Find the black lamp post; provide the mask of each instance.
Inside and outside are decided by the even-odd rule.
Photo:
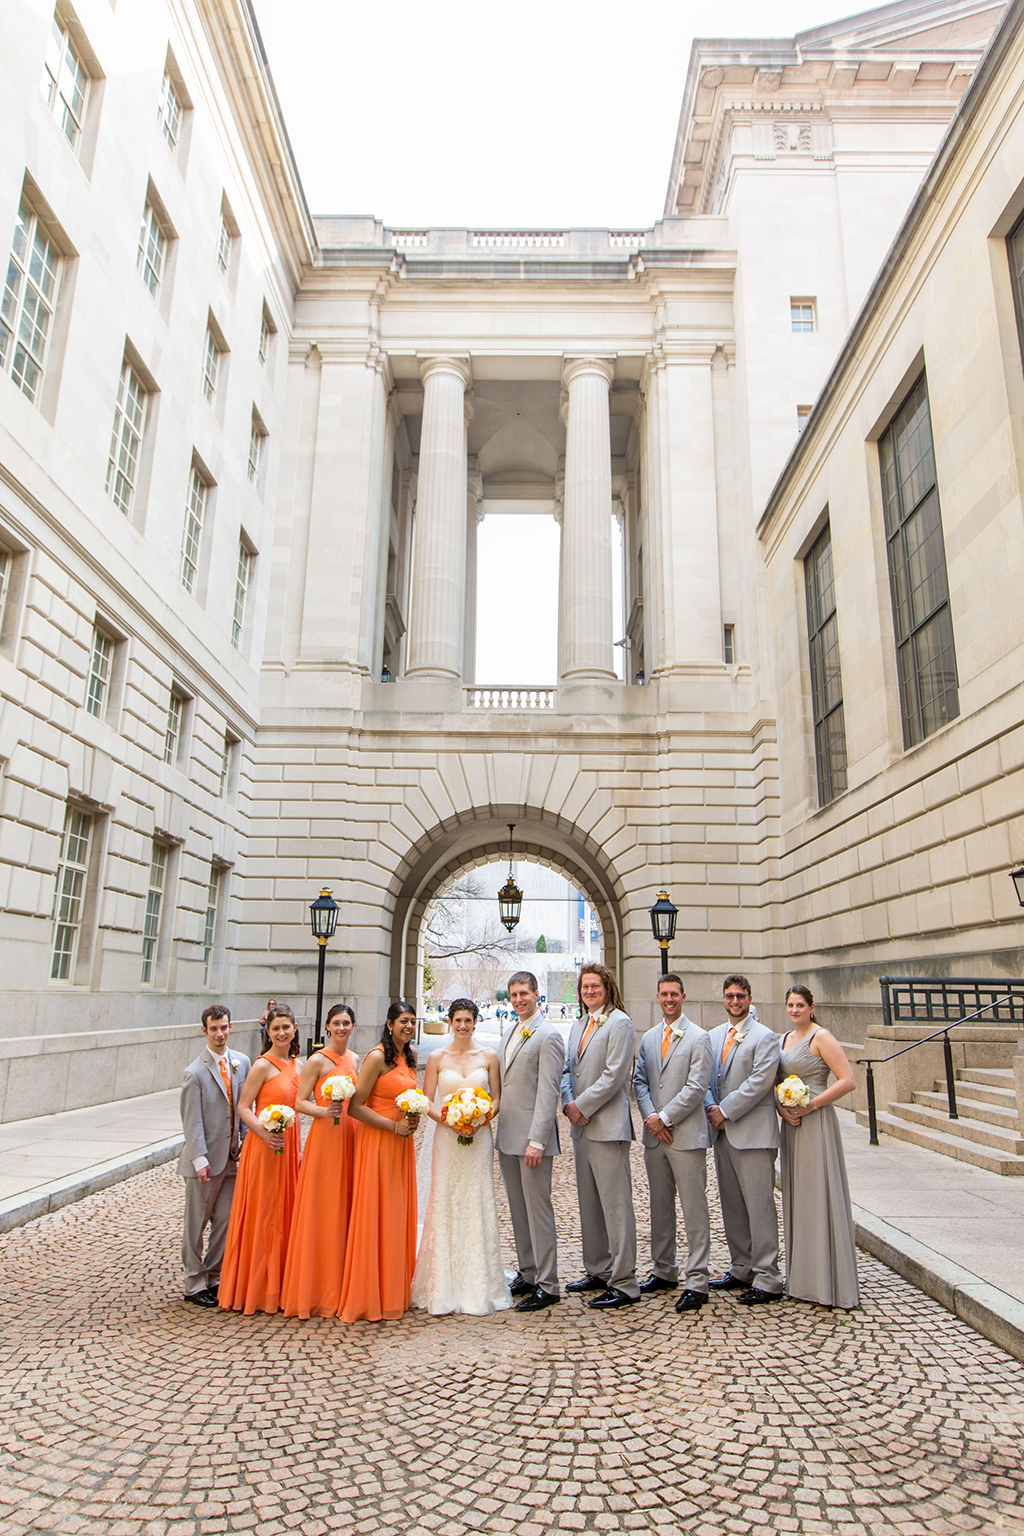
[[[320,896],[310,905],[310,916],[312,932],[319,946],[319,953],[315,1033],[307,1040],[307,1059],[322,1046],[321,1032],[326,954],[326,945],[335,932],[339,908],[333,900],[330,888],[321,888]]]
[[[1024,908],[1024,866],[1023,864],[1010,872],[1010,877],[1014,884],[1017,897],[1019,904]]]
[[[668,949],[675,935],[677,915],[677,909],[671,902],[666,891],[660,891],[655,903],[649,911],[653,935],[656,941],[661,946],[661,975],[668,973]]]
[[[513,876],[513,849],[512,836],[515,824],[508,824],[510,834],[509,869],[507,881],[498,893],[500,920],[510,934],[519,923],[523,898],[523,893],[515,883]]]

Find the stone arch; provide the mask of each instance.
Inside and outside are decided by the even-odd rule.
[[[534,807],[502,805],[472,808],[438,824],[412,845],[393,876],[389,890],[393,901],[390,995],[397,998],[415,990],[419,936],[427,906],[446,882],[456,874],[509,854],[508,823],[516,823],[512,841],[514,857],[557,869],[577,885],[593,908],[602,928],[605,962],[618,973],[623,953],[623,916],[626,895],[601,845],[564,817]]]

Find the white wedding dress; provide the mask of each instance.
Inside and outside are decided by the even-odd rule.
[[[461,1146],[455,1134],[435,1123],[429,1195],[411,1293],[411,1306],[438,1315],[453,1313],[481,1315],[508,1308],[513,1304],[501,1259],[498,1220],[493,1181],[493,1136],[489,1125],[476,1132],[471,1146]],[[440,1103],[454,1092],[489,1085],[487,1068],[474,1069],[467,1076],[446,1067],[438,1075],[438,1095]]]

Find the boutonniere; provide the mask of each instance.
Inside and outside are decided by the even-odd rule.
[[[238,1063],[236,1059],[229,1057],[230,1069],[233,1074],[238,1072]]]
[[[531,1036],[533,1032],[530,1028],[524,1028],[522,1032],[521,1038],[523,1042],[527,1041]]]
[[[678,1025],[673,1025],[671,1028],[671,1038],[674,1040],[681,1040],[685,1034],[685,1028]]]
[[[606,1013],[604,1014],[593,1016],[593,1021],[595,1029],[596,1030],[602,1027],[607,1021],[610,1015]]]

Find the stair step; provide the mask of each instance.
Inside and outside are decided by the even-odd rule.
[[[956,1098],[958,1113],[962,1120],[980,1122],[998,1127],[1012,1135],[1020,1136],[1015,1096],[1011,1105],[1001,1106],[975,1099],[972,1094],[978,1090],[971,1088],[972,1097],[968,1097],[958,1086]],[[912,1095],[913,1104],[926,1106],[948,1117],[948,1100],[945,1084],[937,1085],[935,1091],[915,1091]],[[962,1085],[965,1090],[969,1085]]]
[[[964,1080],[987,1084],[996,1087],[1005,1087],[1014,1088],[1015,1076],[1013,1069],[985,1068],[962,1068],[957,1073],[958,1077],[962,1076]]]
[[[878,1131],[895,1138],[1003,1176],[1024,1176],[1024,1156],[1001,1156],[970,1141],[897,1118],[886,1112],[880,1112],[877,1117]],[[866,1127],[869,1121],[865,1111],[858,1111],[856,1117],[859,1124]]]
[[[893,1116],[940,1131],[944,1134],[995,1149],[1002,1154],[1013,1155],[1024,1155],[1024,1142],[1018,1130],[1010,1132],[961,1114],[958,1120],[950,1120],[945,1105],[940,1111],[923,1105],[899,1103],[890,1106],[890,1112]]]
[[[961,1072],[956,1077],[958,1100],[962,1092],[964,1097],[976,1102],[986,1103],[1010,1110],[1012,1114],[1017,1114],[1017,1099],[1015,1086],[992,1086],[976,1081],[972,1075]],[[940,1091],[945,1094],[945,1079],[935,1079],[934,1084],[935,1091]]]

